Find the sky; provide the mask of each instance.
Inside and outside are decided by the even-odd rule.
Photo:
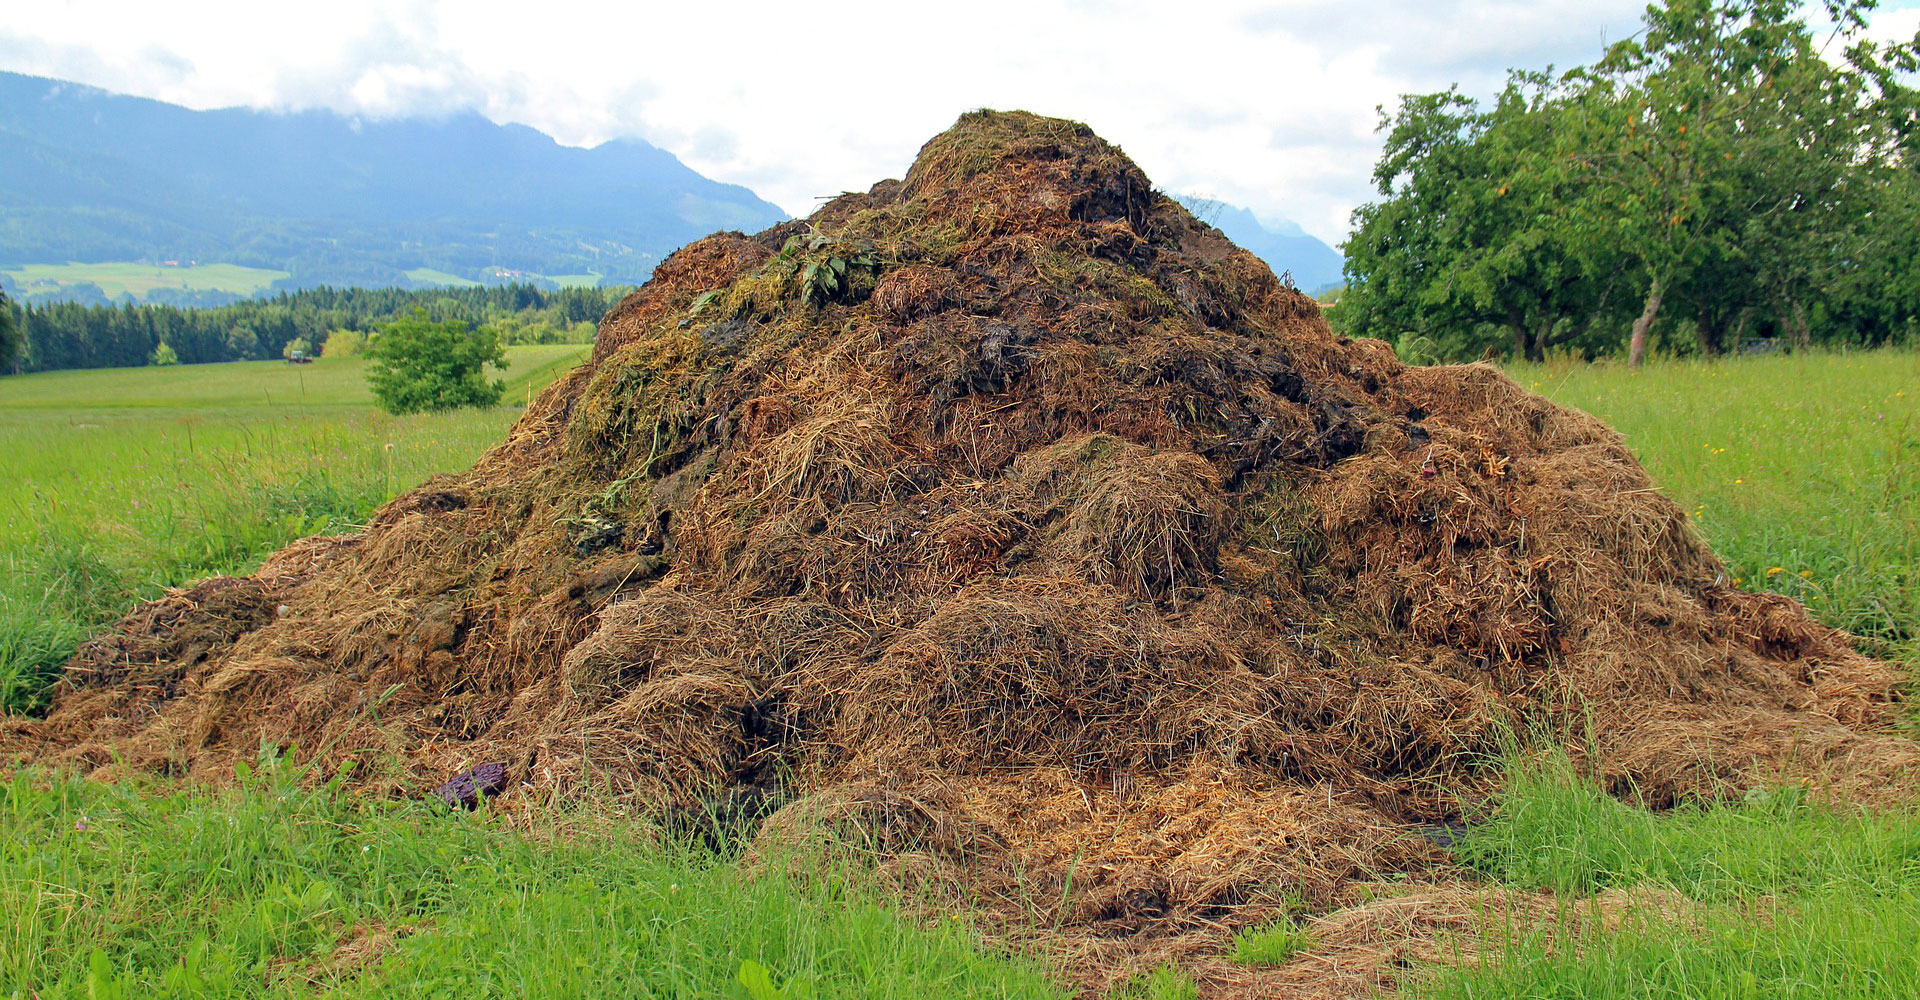
[[[1245,205],[1266,220],[1289,219],[1330,244],[1345,238],[1350,211],[1371,197],[1380,106],[1457,83],[1478,96],[1496,93],[1509,67],[1576,66],[1637,29],[1644,0],[1382,0],[1372,3],[1313,0],[969,0],[959,3],[847,0],[832,4],[549,0],[281,0],[277,2],[37,0],[12,4],[0,28],[0,69],[65,79],[194,107],[325,108],[366,118],[475,110],[496,121],[527,124],[574,146],[633,136],[669,150],[706,176],[747,186],[793,215],[809,214],[821,199],[903,173],[922,143],[973,108],[1023,109],[1081,120],[1126,150],[1163,190]],[[1875,17],[1874,35],[1910,37],[1920,28],[1920,0],[1894,0]]]

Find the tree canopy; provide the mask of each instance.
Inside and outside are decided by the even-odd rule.
[[[464,322],[433,322],[422,309],[412,316],[388,323],[366,353],[371,360],[367,377],[377,404],[390,413],[399,414],[474,406],[488,406],[497,403],[504,389],[504,382],[485,379],[485,367],[505,368],[505,349],[491,328],[470,329]]]
[[[159,344],[167,343],[182,364],[195,364],[280,356],[289,342],[301,339],[330,357],[345,353],[328,345],[344,331],[348,342],[363,337],[392,320],[423,310],[435,321],[491,326],[505,343],[591,342],[596,321],[632,288],[625,286],[547,291],[523,284],[472,288],[431,290],[320,288],[210,308],[123,304],[86,306],[73,303],[27,304],[21,314],[23,339],[18,367],[26,371],[149,365]]]
[[[15,366],[23,348],[24,336],[19,317],[12,302],[4,292],[0,292],[0,372],[11,371]]]
[[[1349,332],[1415,341],[1437,356],[1471,355],[1505,342],[1513,354],[1535,358],[1561,344],[1592,355],[1616,346],[1625,327],[1630,358],[1637,363],[1663,313],[1678,305],[1695,350],[1717,354],[1742,332],[1760,327],[1806,344],[1813,316],[1872,315],[1869,336],[1890,337],[1911,326],[1911,308],[1857,277],[1886,271],[1911,242],[1890,218],[1913,203],[1915,96],[1900,80],[1914,69],[1920,40],[1889,46],[1865,37],[1872,0],[1835,0],[1825,8],[1832,25],[1818,36],[1788,0],[1666,0],[1648,7],[1642,32],[1610,46],[1593,64],[1566,72],[1516,71],[1489,107],[1454,91],[1405,97],[1395,115],[1381,117],[1387,141],[1374,178],[1382,200],[1358,209],[1347,251],[1349,289],[1334,314]]]

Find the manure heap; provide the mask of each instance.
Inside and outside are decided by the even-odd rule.
[[[1370,878],[1446,879],[1448,857],[1417,831],[1461,820],[1459,797],[1491,790],[1484,765],[1513,733],[1553,732],[1612,789],[1656,806],[1790,776],[1809,776],[1836,797],[1867,799],[1911,773],[1915,744],[1891,734],[1899,676],[1785,598],[1736,590],[1694,528],[1604,424],[1524,392],[1491,366],[1403,367],[1384,343],[1336,337],[1312,301],[1159,192],[1127,157],[1079,124],[1019,113],[973,112],[927,144],[902,181],[887,181],[757,235],[718,234],[683,248],[603,320],[591,360],[539,396],[505,441],[463,474],[437,478],[384,507],[359,535],[296,542],[249,578],[214,578],[140,608],[74,657],[45,720],[9,722],[0,743],[14,758],[216,777],[272,742],[371,788],[416,794],[465,766],[505,762],[512,802],[608,791],[647,804],[778,800],[762,838],[829,822],[863,830],[887,866],[917,877],[953,876],[1080,954],[1147,945],[1200,954],[1289,893],[1328,913]],[[1095,983],[1107,960],[1074,965]]]

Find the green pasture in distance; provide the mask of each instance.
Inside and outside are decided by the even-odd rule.
[[[462,466],[500,438],[533,393],[587,356],[587,345],[532,345],[508,347],[504,407],[395,418],[375,410],[365,380],[364,358],[324,359],[303,366],[274,361],[51,372],[0,378],[0,447],[8,457],[9,475],[0,480],[0,540],[30,536],[50,523],[116,534],[159,529],[153,518],[188,508],[205,485],[228,480],[267,483],[289,476],[323,476],[378,481],[383,491],[402,491],[429,474]]]
[[[250,571],[266,554],[299,537],[353,530],[379,504],[436,473],[462,469],[503,438],[531,396],[585,357],[586,345],[509,346],[504,406],[392,417],[372,406],[362,358],[326,359],[300,366],[278,361],[54,372],[0,378],[0,454],[6,454],[6,476],[0,478],[0,711],[30,709],[44,700],[47,685],[77,643],[148,596],[211,574]]]
[[[430,283],[450,287],[478,287],[481,283],[451,273],[431,268],[422,267],[405,271],[407,277],[416,282]]]
[[[14,411],[28,409],[96,410],[185,408],[206,417],[208,409],[296,406],[372,406],[372,397],[365,380],[365,358],[320,358],[309,364],[292,364],[277,360],[155,367],[69,370],[0,377],[0,423],[13,419]],[[557,374],[556,366],[569,367],[584,359],[591,346],[582,344],[509,345],[506,370],[495,373],[509,386],[503,403],[514,403],[513,392],[536,380],[543,384]]]
[[[274,281],[288,277],[288,272],[229,264],[210,264],[171,266],[133,262],[30,264],[5,272],[26,296],[88,282],[96,284],[109,299],[127,293],[140,300],[154,290],[163,288],[221,291],[246,296],[266,291]]]

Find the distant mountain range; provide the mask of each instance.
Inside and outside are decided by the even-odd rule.
[[[1297,287],[1314,295],[1342,281],[1343,256],[1324,242],[1308,234],[1296,224],[1286,220],[1270,226],[1264,224],[1249,210],[1212,199],[1178,195],[1178,200],[1203,221],[1212,225],[1237,244],[1264,260],[1276,274],[1290,273]]]
[[[320,110],[285,113],[238,108],[200,111],[57,80],[0,72],[0,273],[0,285],[18,297],[103,301],[123,296],[209,306],[259,292],[318,286],[418,287],[469,282],[644,282],[661,258],[685,243],[719,229],[758,231],[786,216],[744,187],[710,181],[666,152],[637,139],[616,140],[590,149],[563,146],[529,126],[496,124],[477,114],[367,121]],[[1340,254],[1292,225],[1265,226],[1246,209],[1204,199],[1182,198],[1196,213],[1310,292],[1340,280]],[[64,267],[69,263],[140,262],[123,269]],[[242,265],[224,271],[192,265]]]
[[[236,108],[200,111],[49,79],[0,72],[0,269],[72,261],[220,262],[288,272],[279,286],[419,284],[407,272],[425,269],[458,279],[489,281],[522,275],[601,275],[604,281],[644,282],[660,259],[680,245],[719,229],[759,230],[786,216],[744,187],[711,181],[647,142],[625,138],[588,149],[566,147],[528,126],[498,125],[472,112],[439,118],[362,120],[322,111],[279,113]]]

